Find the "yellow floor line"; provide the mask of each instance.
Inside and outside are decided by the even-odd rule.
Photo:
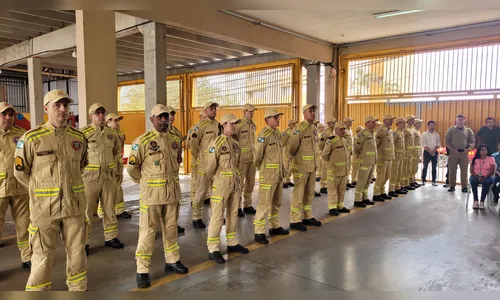
[[[161,278],[152,282],[150,287],[145,289],[141,289],[137,288],[132,289],[129,291],[150,291],[155,288],[159,287],[185,277],[207,269],[216,265],[218,265],[215,262],[210,260],[194,266],[189,268],[190,270],[188,274],[172,274]],[[353,207],[349,213],[344,213],[337,216],[328,216],[320,220],[324,224],[325,224],[343,217],[349,216],[358,212],[366,210],[378,205],[393,201],[399,198],[393,198],[392,200],[383,202],[377,202],[377,205],[371,205],[364,208],[357,208]],[[291,230],[289,235],[283,235],[273,236],[268,238],[270,244],[280,241],[296,234],[301,233],[301,231]],[[256,242],[245,247],[249,249],[249,251],[253,251],[266,246],[262,244]],[[238,257],[244,254],[240,253],[228,253],[229,259]],[[308,230],[316,227],[313,226],[307,226]]]

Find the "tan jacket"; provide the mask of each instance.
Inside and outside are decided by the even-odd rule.
[[[83,175],[84,182],[91,182],[115,180],[118,174],[117,160],[119,162],[121,155],[121,141],[117,131],[107,126],[99,127],[92,124],[82,127],[81,131],[87,139],[88,147],[87,153],[88,155],[88,164]]]
[[[258,134],[254,155],[254,163],[259,172],[260,180],[261,184],[270,184],[280,182],[282,181],[285,172],[283,162],[283,157],[282,134],[278,129],[273,129],[267,126]]]
[[[232,190],[239,187],[240,179],[238,167],[240,156],[240,149],[238,143],[231,138],[223,134],[210,144],[207,157],[206,170],[208,178],[213,178],[213,189],[228,189]]]
[[[452,126],[447,131],[445,139],[447,148],[459,150],[467,148],[470,150],[474,149],[475,143],[475,139],[473,131],[469,127],[465,127],[462,129],[457,128],[456,126]],[[496,151],[496,149],[492,150],[489,151]]]
[[[206,156],[208,153],[209,145],[214,141],[215,141],[219,133],[219,122],[216,120],[211,120],[207,118],[207,119],[200,121],[192,130],[191,136],[189,140],[189,145],[193,158],[199,166],[198,171],[204,174],[204,170],[206,166]]]
[[[123,174],[123,168],[124,170],[123,162],[121,154],[121,152],[123,148],[125,143],[126,137],[124,133],[118,130],[116,130],[120,141],[121,143],[120,154],[119,158],[117,162],[117,169],[119,174]]]
[[[293,133],[290,137],[288,148],[289,154],[293,159],[291,166],[291,169],[302,172],[316,172],[316,161],[317,157],[316,150],[316,144],[317,130],[315,126],[304,120],[295,126]]]
[[[246,118],[242,118],[236,126],[236,129],[232,137],[237,141],[241,149],[241,153],[240,162],[243,163],[253,162],[253,153],[255,145],[256,130],[256,126],[253,121]]]
[[[332,129],[328,127],[328,128],[324,130],[324,131],[320,136],[320,138],[318,144],[319,153],[321,154],[323,149],[324,149],[326,142],[328,139],[330,137],[334,135],[333,129]]]
[[[162,134],[154,129],[139,136],[133,143],[127,166],[126,168],[133,181],[140,184],[141,198],[141,205],[151,205],[174,204],[180,200],[181,194],[179,185],[178,162],[177,164],[178,150],[178,143],[173,139],[173,135],[168,132]]]
[[[8,131],[0,130],[0,142],[2,146],[0,148],[0,198],[27,194],[28,190],[23,185],[18,182],[14,176],[13,160],[15,156],[15,150],[19,140],[26,131],[22,127],[14,126]],[[18,145],[22,146],[22,142]]]
[[[407,157],[412,157],[413,150],[414,144],[414,133],[413,126],[407,125],[403,132],[405,144],[405,151],[404,156]]]
[[[377,152],[376,143],[374,137],[374,132],[370,130],[366,128],[361,130],[357,136],[353,151],[356,159],[361,160],[360,164],[369,165],[375,165],[377,158]]]
[[[380,160],[387,161],[391,161],[395,159],[395,155],[394,142],[393,136],[391,128],[384,124],[377,129],[376,135],[377,151],[379,161]]]
[[[346,127],[344,137],[347,141],[348,146],[350,154],[352,151],[354,142],[354,138],[353,133],[351,127],[347,128]]]
[[[347,176],[350,171],[350,155],[348,149],[348,142],[346,139],[339,136],[332,136],[328,138],[328,139],[322,152],[322,157],[325,162],[327,162],[327,174],[333,176]]]
[[[30,199],[30,217],[31,221],[44,220],[52,220],[85,214],[87,204],[84,194],[84,186],[81,174],[87,164],[87,144],[85,136],[79,131],[69,126],[57,129],[48,123],[44,123],[23,135],[19,141],[15,153],[15,168],[14,175],[21,184],[29,189]]]
[[[398,128],[392,132],[394,141],[395,155],[395,160],[401,160],[404,158],[405,154],[405,140],[403,131]]]
[[[414,129],[414,144],[412,156],[415,157],[420,157],[422,154],[422,140],[420,131],[415,128]]]

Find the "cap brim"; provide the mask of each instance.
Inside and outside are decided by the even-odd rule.
[[[284,115],[284,113],[276,113],[278,114],[274,114],[266,116],[264,117],[266,118],[278,116]]]
[[[226,123],[237,123],[239,120],[235,118],[233,119],[231,119],[224,122]]]
[[[15,114],[16,112],[17,114],[17,111],[14,107],[10,106],[8,107],[6,107],[0,110],[0,114],[1,113],[9,109],[13,110]]]
[[[121,116],[117,116],[119,117],[111,117],[106,119],[106,121],[112,120],[113,119],[117,120],[121,120],[125,117]]]
[[[45,105],[46,105],[52,102],[54,103],[59,101],[63,99],[66,99],[70,102],[68,103],[74,103],[74,100],[72,98],[64,96],[60,96],[44,104]]]
[[[170,114],[170,111],[168,110],[162,110],[159,112],[151,115],[154,116],[160,116],[160,115],[165,113],[166,114]]]

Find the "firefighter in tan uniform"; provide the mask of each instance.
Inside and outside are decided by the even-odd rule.
[[[117,165],[118,176],[117,183],[117,190],[115,199],[115,213],[118,218],[130,219],[132,215],[129,212],[125,210],[125,206],[122,186],[123,180],[123,166],[122,157],[121,154],[116,163]],[[114,113],[111,113],[106,116],[106,125],[112,129],[116,130],[121,143],[121,148],[123,152],[124,145],[126,139],[125,134],[120,131],[120,127],[119,123],[124,118]],[[97,210],[99,218],[103,218],[103,214],[102,209],[101,202],[99,201]]]
[[[150,119],[154,129],[139,136],[133,143],[127,166],[127,170],[134,182],[139,183],[141,195],[140,206],[139,237],[136,253],[137,269],[137,284],[139,288],[146,288],[150,286],[150,278],[149,274],[155,241],[157,226],[162,226],[163,244],[165,259],[165,272],[175,272],[181,274],[188,273],[188,268],[181,263],[179,253],[177,220],[181,193],[179,182],[178,164],[180,143],[178,137],[169,132],[169,122],[170,110],[161,103],[152,108]]]
[[[354,156],[352,151],[351,159],[352,169],[352,171],[351,176],[353,181],[351,185],[354,189],[356,187],[358,178],[359,170],[360,165],[362,161]],[[356,142],[357,136],[364,128],[361,126],[357,126],[355,132],[357,134],[353,136],[353,149]]]
[[[343,122],[346,127],[345,130],[344,137],[347,141],[349,157],[349,161],[350,169],[348,169],[348,176],[346,180],[346,188],[354,188],[355,186],[354,182],[356,181],[354,177],[352,175],[352,150],[354,141],[353,136],[354,138],[353,133],[351,128],[353,120],[355,119],[349,118],[351,117],[346,117]]]
[[[5,102],[0,102],[0,142],[2,146],[0,149],[0,236],[1,238],[5,217],[8,209],[10,205],[11,216],[15,223],[17,242],[17,246],[21,255],[22,268],[30,268],[32,252],[29,246],[29,236],[28,231],[29,221],[29,198],[28,191],[22,184],[18,182],[14,176],[14,170],[12,167],[12,161],[15,157],[14,153],[20,137],[26,132],[23,128],[13,125],[17,112],[13,106]],[[0,248],[4,246],[0,240],[0,242]],[[18,145],[22,146],[22,142]]]
[[[85,136],[79,131],[67,124],[69,104],[74,102],[66,93],[60,90],[51,90],[44,96],[44,109],[48,116],[48,121],[29,131],[19,140],[15,153],[15,169],[14,174],[18,181],[29,190],[30,204],[30,224],[28,230],[30,234],[30,246],[33,252],[31,272],[26,287],[26,291],[46,291],[51,290],[52,271],[56,252],[56,239],[60,236],[66,251],[66,283],[70,291],[87,291],[87,258],[85,254],[85,212],[87,205],[84,193],[84,185],[81,174],[87,163],[87,145]]]
[[[118,183],[118,168],[117,163],[121,158],[121,151],[122,145],[117,131],[105,125],[105,119],[106,111],[103,105],[99,103],[94,103],[89,109],[89,115],[92,121],[90,125],[85,126],[81,130],[87,139],[88,147],[88,163],[82,176],[85,184],[85,196],[87,200],[87,231],[86,244],[85,248],[88,256],[90,251],[90,241],[92,230],[92,222],[95,206],[99,198],[102,206],[105,246],[119,249],[125,247],[118,238],[118,224],[115,212],[115,202]]]
[[[382,124],[378,119],[375,124],[374,134],[374,138],[376,138],[377,132],[380,127]],[[373,170],[372,179],[371,178],[371,183],[374,183],[376,180],[377,174],[377,170],[376,165]]]
[[[283,188],[293,187],[294,185],[291,181],[291,173],[292,173],[290,169],[291,163],[291,159],[288,153],[287,149],[289,140],[294,128],[297,123],[295,120],[292,119],[288,121],[288,127],[283,133],[282,144],[283,142],[283,156],[285,173],[284,176]]]
[[[337,120],[332,117],[326,119],[327,126],[325,130],[321,133],[320,138],[318,144],[319,153],[321,169],[320,192],[323,194],[327,194],[327,169],[326,164],[327,166],[327,161],[323,160],[322,155],[323,150],[328,139],[330,137],[334,135],[334,127]]]
[[[392,163],[390,176],[389,191],[389,197],[398,197],[399,194],[407,194],[407,190],[404,190],[402,186],[402,180],[401,178],[403,161],[405,156],[405,148],[404,131],[406,124],[404,118],[396,118],[395,121],[397,129],[392,132],[393,136],[395,153],[395,158]]]
[[[269,242],[266,237],[265,231],[266,217],[269,221],[269,235],[288,235],[289,231],[282,228],[279,221],[279,211],[282,203],[283,191],[283,178],[285,171],[283,163],[283,157],[282,134],[277,128],[279,125],[280,117],[284,113],[280,113],[274,109],[267,109],[264,115],[266,126],[257,137],[256,147],[254,157],[255,166],[259,169],[260,182],[259,189],[259,197],[256,216],[254,221],[255,229],[255,240],[262,244],[268,244]]]
[[[384,124],[378,128],[375,135],[377,147],[377,159],[376,166],[378,175],[373,190],[373,201],[383,202],[392,199],[385,191],[385,187],[390,178],[390,174],[392,167],[392,163],[395,158],[394,139],[392,131],[392,125],[395,118],[390,114],[386,114],[383,118]]]
[[[207,245],[209,253],[209,258],[213,260],[217,263],[223,263],[226,261],[219,252],[220,236],[220,232],[224,222],[224,212],[226,212],[226,226],[227,252],[239,252],[244,254],[250,251],[238,243],[237,228],[237,213],[241,194],[239,170],[239,159],[241,151],[236,141],[232,137],[238,120],[233,114],[224,114],[221,119],[223,130],[222,134],[214,141],[209,144],[208,153],[206,160],[206,170],[208,178],[213,178],[212,195],[210,200],[211,214],[208,230]]]
[[[307,231],[306,225],[321,226],[321,222],[316,220],[313,216],[312,205],[312,201],[315,196],[316,168],[317,152],[316,143],[317,132],[316,128],[313,124],[315,117],[317,105],[308,104],[303,107],[303,112],[304,120],[297,124],[290,138],[288,147],[289,155],[293,158],[291,166],[295,185],[292,195],[290,228],[301,231]]]
[[[351,211],[344,206],[344,200],[346,189],[346,181],[349,174],[350,166],[350,156],[348,142],[345,138],[345,129],[346,127],[344,122],[336,122],[334,130],[334,134],[328,138],[322,153],[323,158],[326,163],[328,179],[328,209],[330,215],[337,216],[341,213],[348,213]]]
[[[193,201],[198,184],[197,183],[196,168],[199,163],[194,155],[192,155],[190,159],[190,169],[191,175],[190,192],[190,196],[191,202]],[[187,140],[186,142],[189,150],[189,148],[192,133],[194,133],[194,129],[197,128],[198,123],[194,125],[188,130]],[[204,110],[203,110],[199,112],[199,122],[200,122],[206,119],[206,115]],[[206,197],[203,199],[207,199]]]
[[[212,178],[208,176],[206,170],[209,145],[216,139],[219,133],[219,122],[214,118],[216,117],[218,104],[213,102],[207,102],[204,107],[207,118],[204,120],[199,122],[193,129],[189,144],[193,158],[196,158],[199,163],[196,168],[197,184],[198,185],[196,190],[192,205],[192,217],[194,228],[205,228],[206,226],[202,220],[203,214],[203,203],[208,189],[211,184]]]
[[[421,159],[422,151],[422,143],[420,130],[423,120],[422,120],[418,118],[416,120],[415,118],[414,129],[414,144],[411,162],[410,179],[410,185],[416,188],[420,187],[421,185],[416,182],[416,174],[418,171],[418,167]]]
[[[358,180],[355,191],[354,207],[366,207],[366,205],[372,205],[376,204],[368,199],[368,189],[371,181],[377,158],[377,149],[374,134],[374,130],[377,119],[372,116],[365,117],[365,129],[361,130],[357,136],[353,151],[355,159],[359,159],[361,161],[359,169]]]
[[[402,182],[402,187],[406,190],[415,190],[415,187],[411,186],[410,184],[411,166],[411,162],[413,154],[415,133],[413,127],[415,120],[415,116],[411,115],[407,115],[405,119],[407,125],[403,131],[405,144],[404,161],[403,159],[401,176]]]
[[[326,186],[326,182],[322,184],[321,178],[322,170],[322,166],[321,151],[319,148],[319,144],[321,136],[325,130],[326,129],[325,125],[316,120],[312,123],[316,126],[317,130],[317,135],[315,140],[316,142],[316,152],[317,157],[316,164],[316,181],[321,183],[320,184],[320,188],[324,186],[325,188]]]
[[[253,105],[247,103],[243,106],[244,112],[244,118],[240,119],[232,136],[239,144],[241,150],[240,159],[240,164],[239,168],[241,176],[241,184],[243,200],[243,204],[240,203],[238,211],[238,216],[243,217],[247,214],[254,214],[257,212],[252,205],[252,194],[255,184],[256,167],[253,163],[253,154],[255,146],[256,126],[253,120],[254,113],[256,109]]]

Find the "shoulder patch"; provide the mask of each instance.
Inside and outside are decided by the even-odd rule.
[[[294,133],[296,135],[300,134],[300,131],[299,130],[295,130]]]
[[[18,171],[24,171],[25,167],[24,166],[24,161],[21,157],[17,156],[15,158],[15,169]]]
[[[132,149],[134,151],[138,150],[139,146],[138,144],[133,144]]]
[[[214,153],[215,151],[215,147],[210,147],[209,149],[209,153]]]
[[[265,139],[266,138],[260,137],[258,139],[259,144],[260,143],[264,143]]]
[[[135,165],[137,164],[137,160],[135,156],[133,155],[132,154],[129,158],[128,163],[130,165]]]
[[[23,149],[24,145],[24,140],[19,140],[16,145],[16,148],[19,149]]]

